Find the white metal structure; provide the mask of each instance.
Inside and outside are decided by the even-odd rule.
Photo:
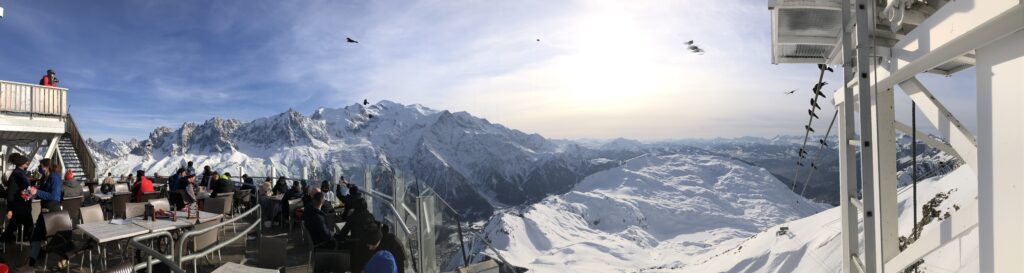
[[[839,112],[841,206],[843,226],[843,272],[900,272],[926,255],[978,228],[981,272],[1024,272],[1024,213],[1020,212],[1024,203],[1024,135],[1024,0],[847,0],[837,1],[815,0],[778,0],[770,3],[773,21],[773,63],[825,63],[842,65],[846,84],[835,93],[834,100]],[[910,127],[895,120],[893,103],[896,87],[913,100],[927,119],[950,144],[934,139],[925,139],[925,143],[957,156],[977,172],[979,195],[976,203],[965,205],[951,217],[926,227],[918,240],[902,251],[898,249],[896,190],[895,131],[900,130],[909,133]],[[977,135],[972,135],[915,76],[922,73],[954,74],[971,67],[976,67],[978,130]],[[801,21],[785,18],[784,10],[796,7],[831,11],[839,1],[839,16],[822,22],[840,21],[836,40],[825,40],[829,35],[819,35],[817,39],[797,39],[809,28],[787,27],[785,22]],[[824,58],[796,58],[785,49],[791,47],[826,45],[834,41],[837,49]],[[862,200],[858,198],[857,151],[860,155],[860,180]],[[859,243],[863,239],[863,253]]]
[[[0,81],[0,143],[4,148],[0,162],[6,159],[6,155],[16,151],[32,158],[34,158],[40,148],[46,148],[44,158],[51,158],[57,151],[57,141],[66,132],[67,102],[66,97],[68,89],[62,88],[4,81]],[[8,168],[7,163],[2,168],[5,178]],[[49,147],[43,147],[47,143]],[[23,149],[30,146],[28,150]]]

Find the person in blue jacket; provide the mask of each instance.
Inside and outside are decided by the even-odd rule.
[[[36,192],[36,198],[41,200],[41,207],[51,212],[57,211],[61,210],[60,203],[62,199],[62,193],[61,193],[63,178],[56,165],[51,165],[51,159],[43,159],[39,161],[43,174],[44,178]],[[46,228],[42,212],[37,221],[31,238],[30,259],[30,265],[34,266],[42,259],[41,254],[41,244],[46,238]]]
[[[378,223],[372,223],[367,225],[367,229],[368,231],[363,239],[366,248],[373,254],[369,260],[362,269],[362,272],[367,273],[398,273],[397,266],[394,256],[390,251],[380,248],[381,242],[383,237],[383,233],[381,227]]]

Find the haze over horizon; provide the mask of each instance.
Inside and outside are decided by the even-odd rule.
[[[35,83],[47,68],[56,69],[62,86],[69,88],[70,109],[85,135],[94,138],[144,138],[157,126],[176,128],[184,122],[201,122],[215,116],[250,120],[294,109],[308,116],[317,107],[339,108],[368,99],[372,102],[386,100],[472,114],[520,131],[561,139],[622,137],[642,140],[789,135],[803,134],[809,91],[819,75],[814,65],[770,65],[768,13],[762,1],[657,1],[630,3],[607,1],[540,1],[496,2],[383,1],[365,2],[313,1],[303,6],[271,1],[223,2],[151,2],[117,1],[97,3],[46,0],[40,1],[4,1],[5,17],[0,23],[0,36],[18,43],[0,43],[0,80]],[[947,106],[974,131],[974,91],[974,72],[952,77],[922,77],[938,98],[958,103]],[[814,128],[824,131],[834,109],[824,102]],[[909,101],[898,95],[897,116],[909,121]],[[838,73],[826,76],[828,97],[841,80]],[[707,51],[704,55],[693,54],[683,44],[691,39]],[[360,43],[344,42],[348,36]],[[797,88],[793,96],[782,93]]]

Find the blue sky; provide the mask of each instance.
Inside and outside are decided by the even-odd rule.
[[[200,122],[214,116],[248,120],[294,109],[307,114],[319,107],[343,107],[366,99],[422,104],[432,108],[464,111],[524,131],[557,138],[607,138],[619,136],[642,139],[799,134],[806,120],[807,101],[818,71],[811,65],[770,65],[768,12],[764,1],[739,0],[707,1],[440,1],[102,1],[0,0],[6,14],[0,23],[0,79],[35,83],[47,68],[56,69],[64,87],[70,88],[70,109],[87,137],[144,138],[157,126],[179,127],[182,122]],[[974,130],[973,70],[957,77],[923,77],[924,83]],[[682,43],[693,39],[708,51],[703,55],[690,54]],[[897,114],[909,120],[908,101],[898,94]],[[784,96],[782,91],[799,89],[796,95]],[[345,37],[354,37],[360,44],[345,43]],[[814,127],[825,129],[827,119]],[[838,73],[827,80],[838,82]]]

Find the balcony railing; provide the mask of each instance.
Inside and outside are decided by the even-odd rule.
[[[0,81],[0,113],[55,116],[64,117],[67,113],[67,89],[65,88],[44,86],[32,84],[4,81]]]

